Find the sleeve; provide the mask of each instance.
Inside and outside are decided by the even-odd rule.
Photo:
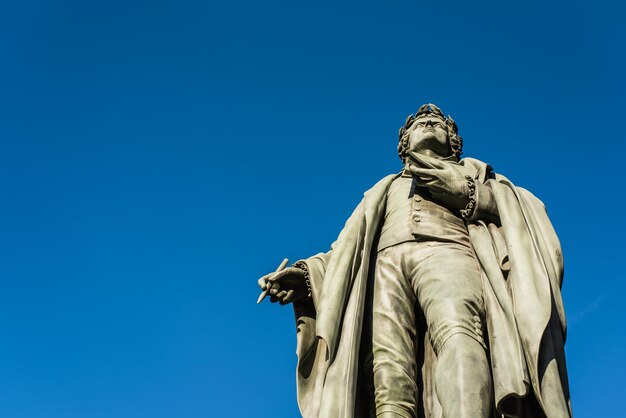
[[[499,215],[495,199],[491,188],[488,184],[490,180],[486,181],[488,183],[476,182],[476,209],[472,215],[468,220],[473,223],[482,220],[490,223],[499,224]]]

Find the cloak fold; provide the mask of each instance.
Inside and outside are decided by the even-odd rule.
[[[495,406],[498,413],[508,417],[571,418],[564,350],[566,323],[560,291],[563,274],[563,264],[560,244],[542,203],[528,191],[515,187],[506,177],[491,174],[491,168],[478,160],[467,158],[460,163],[476,170],[477,180],[491,188],[497,205],[501,226],[480,221],[468,225],[470,238],[482,271],[489,353],[492,371]],[[366,291],[370,278],[370,265],[375,256],[373,246],[385,214],[386,193],[396,174],[384,178],[368,191],[349,219],[329,252],[319,254],[304,260],[309,270],[312,292],[312,302],[295,304],[298,361],[297,372],[298,402],[303,418],[355,418],[369,416],[368,411],[360,411],[357,396],[359,373],[359,357]],[[430,376],[436,357],[425,337],[422,398],[420,402],[425,418],[439,418],[441,413]]]

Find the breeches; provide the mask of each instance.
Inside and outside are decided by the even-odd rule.
[[[484,315],[481,273],[472,249],[461,244],[431,241],[427,242],[408,242],[387,248],[378,254],[374,275],[373,291],[371,297],[371,355],[366,355],[367,368],[372,371],[372,378],[376,415],[392,412],[403,417],[416,417],[418,404],[417,369],[417,323],[416,312],[423,312],[431,343],[436,355],[440,352],[449,338],[458,333],[465,334],[485,346],[482,333]]]

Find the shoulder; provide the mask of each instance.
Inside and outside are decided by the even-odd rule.
[[[391,174],[384,177],[380,180],[371,188],[364,193],[365,198],[370,195],[381,193],[385,193],[389,187],[393,180],[400,176],[398,174]]]
[[[480,160],[471,157],[467,157],[460,160],[458,164],[474,169],[477,173],[477,177],[481,182],[485,182],[485,181],[493,176],[494,171],[492,166]]]

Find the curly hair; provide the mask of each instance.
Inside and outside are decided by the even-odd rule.
[[[404,126],[400,128],[399,133],[398,154],[401,160],[405,163],[409,152],[409,136],[413,129],[414,124],[418,118],[426,115],[440,118],[446,123],[451,153],[458,160],[462,153],[463,139],[458,133],[458,126],[449,114],[446,118],[440,108],[433,104],[423,104],[414,115],[408,115]]]

